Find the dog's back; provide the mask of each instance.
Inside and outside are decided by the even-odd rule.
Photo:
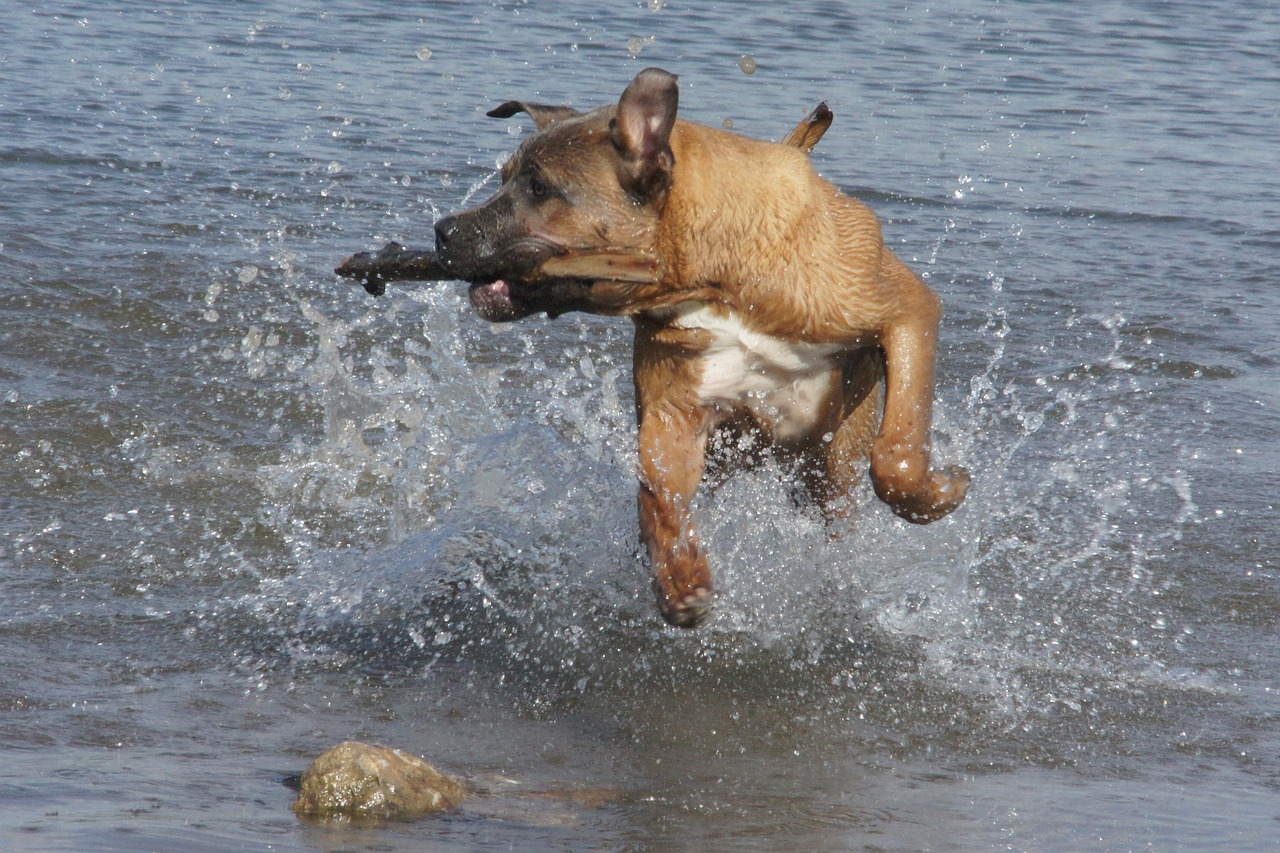
[[[782,338],[850,346],[873,342],[872,335],[902,299],[927,290],[915,275],[904,281],[891,252],[883,246],[879,219],[866,205],[848,196],[818,174],[804,153],[791,146],[755,140],[691,122],[678,122],[671,138],[676,170],[659,240],[671,285],[678,287],[715,281],[748,325],[760,332]]]

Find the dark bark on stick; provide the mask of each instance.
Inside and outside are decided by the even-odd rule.
[[[376,296],[384,295],[387,281],[447,281],[453,278],[439,264],[434,252],[410,250],[395,242],[390,242],[376,253],[360,252],[345,259],[334,271],[340,276],[357,280],[369,294]]]
[[[634,250],[603,247],[597,249],[569,251],[548,259],[528,278],[532,281],[555,279],[560,280],[609,281],[634,284],[655,282],[659,274],[659,263],[652,255]],[[375,296],[383,295],[388,281],[447,281],[455,278],[443,269],[434,252],[410,250],[392,241],[375,253],[363,252],[348,257],[334,270],[338,275],[358,280],[367,292]]]

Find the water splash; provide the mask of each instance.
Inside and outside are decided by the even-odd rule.
[[[227,606],[251,612],[290,664],[405,670],[468,667],[522,687],[522,700],[543,706],[629,692],[636,683],[663,682],[673,690],[748,684],[756,697],[813,695],[819,684],[836,716],[889,717],[892,706],[945,707],[957,726],[972,724],[973,707],[1013,722],[1058,710],[1080,714],[1103,694],[1164,687],[1206,689],[1213,679],[1165,663],[1188,629],[1160,599],[1176,589],[1161,554],[1198,515],[1186,466],[1187,435],[1153,446],[1147,410],[1167,371],[1133,367],[1150,330],[1135,330],[1122,313],[1069,315],[1039,362],[1018,348],[1017,309],[1001,275],[982,278],[987,296],[974,327],[958,344],[971,368],[965,397],[943,396],[937,408],[936,456],[968,465],[976,475],[971,497],[956,515],[922,529],[897,520],[864,487],[857,521],[834,536],[814,512],[793,505],[786,466],[771,464],[737,475],[699,499],[699,524],[718,577],[717,617],[697,633],[670,630],[656,617],[635,526],[629,336],[625,323],[588,318],[505,326],[481,325],[450,288],[404,291],[364,312],[337,311],[300,298],[296,309],[311,342],[294,365],[301,407],[313,411],[316,428],[293,441],[279,459],[245,472],[261,500],[256,521],[288,543],[292,570],[265,578],[254,592]],[[253,326],[230,357],[258,376],[270,331]]]

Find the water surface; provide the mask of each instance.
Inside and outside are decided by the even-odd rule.
[[[10,15],[0,72],[0,847],[25,850],[1265,850],[1280,846],[1280,688],[1276,425],[1280,258],[1278,10],[1270,4],[970,3],[873,9],[838,3],[616,4],[246,5],[194,1],[154,10],[118,3],[40,5]],[[684,116],[774,139],[825,98],[837,121],[814,155],[819,170],[881,214],[889,241],[945,299],[935,453],[974,471],[972,497],[953,517],[923,529],[901,523],[871,498],[847,535],[831,542],[815,515],[788,502],[787,471],[774,465],[729,481],[698,509],[722,589],[716,621],[694,634],[667,629],[654,614],[635,530],[628,324],[578,316],[494,328],[473,317],[459,286],[400,287],[376,302],[329,272],[341,256],[391,240],[428,246],[433,219],[493,190],[495,168],[531,127],[482,115],[507,98],[595,106],[652,63],[680,73]],[[283,782],[324,748],[349,737],[393,743],[465,776],[513,779],[438,820],[369,828],[298,822]]]

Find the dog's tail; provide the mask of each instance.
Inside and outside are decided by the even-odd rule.
[[[793,129],[783,141],[784,144],[799,148],[806,153],[810,153],[824,135],[833,120],[833,114],[826,102],[822,102],[804,119]]]

